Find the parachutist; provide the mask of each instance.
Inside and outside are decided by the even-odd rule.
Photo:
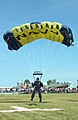
[[[34,89],[31,96],[31,101],[33,101],[34,97],[36,92],[38,92],[40,101],[41,103],[42,101],[41,89],[39,88],[43,87],[43,84],[39,79],[38,77],[34,83],[32,83],[32,85],[34,88]]]

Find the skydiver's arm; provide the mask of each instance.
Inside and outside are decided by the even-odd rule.
[[[34,83],[31,83],[33,87],[34,87]]]

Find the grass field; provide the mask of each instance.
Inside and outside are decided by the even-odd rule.
[[[30,101],[30,98],[31,94],[0,94],[0,110],[12,110],[11,106],[18,106],[28,108],[63,108],[63,110],[61,111],[40,111],[26,112],[22,112],[6,113],[0,113],[0,120],[78,120],[78,93],[72,93],[64,94],[66,93],[62,94],[63,93],[59,94],[43,94],[43,99],[42,103],[39,103],[38,95],[36,93],[35,99],[34,97],[34,101]]]

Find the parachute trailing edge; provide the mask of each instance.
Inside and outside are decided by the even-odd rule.
[[[13,28],[9,31],[8,31],[5,33],[4,33],[3,37],[5,41],[8,45],[8,49],[11,50],[18,50],[18,49],[26,44],[27,44],[35,40],[42,38],[49,40],[51,40],[55,42],[58,42],[65,45],[69,47],[69,46],[73,46],[74,45],[74,41],[72,31],[68,26],[64,25],[60,24],[62,23],[55,22],[46,21],[39,23],[40,22],[35,22],[23,24],[21,26],[17,26]]]

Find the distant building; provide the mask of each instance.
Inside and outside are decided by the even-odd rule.
[[[51,82],[49,86],[49,87],[56,88],[65,88],[69,86],[71,84],[68,82],[63,82],[65,83],[61,82],[60,82],[55,79],[51,80]]]
[[[56,84],[56,82],[57,84],[56,79],[53,79],[51,82],[51,84]]]

